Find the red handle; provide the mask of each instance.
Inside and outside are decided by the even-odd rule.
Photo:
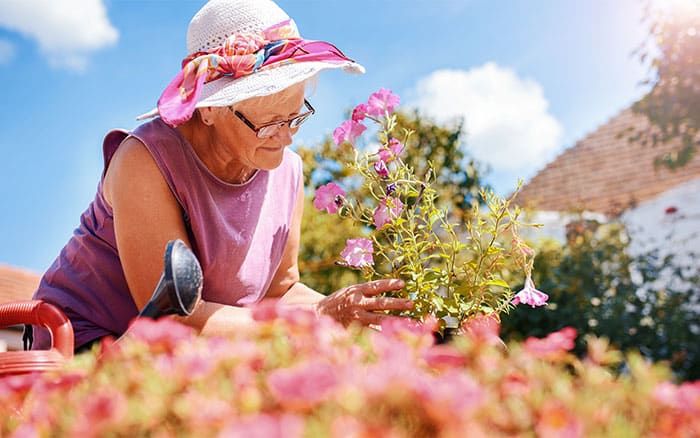
[[[64,356],[67,360],[72,358],[74,353],[74,334],[70,321],[61,310],[50,304],[40,300],[34,300],[30,301],[22,301],[0,304],[0,327],[23,324],[32,324],[46,327],[52,333],[53,347]]]

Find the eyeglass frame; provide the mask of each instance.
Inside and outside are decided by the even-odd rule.
[[[286,124],[292,129],[295,129],[302,125],[309,117],[315,114],[315,110],[306,98],[304,101],[304,105],[309,110],[290,119],[272,122],[257,126],[238,111],[234,110],[232,106],[228,107],[243,123],[256,133],[256,138],[269,138],[273,136]],[[270,135],[261,137],[260,132],[264,129],[272,126],[277,126],[277,130]],[[300,120],[295,126],[291,126],[295,120]]]

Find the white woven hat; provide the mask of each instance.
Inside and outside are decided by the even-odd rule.
[[[258,33],[271,26],[290,18],[277,4],[270,0],[210,0],[195,15],[188,26],[187,45],[188,54],[210,51],[222,45],[230,35],[242,33]],[[362,65],[351,61],[337,62],[309,61],[292,63],[261,71],[236,79],[225,77],[214,80],[204,85],[196,107],[228,106],[250,98],[274,94],[314,76],[322,70],[340,68],[349,73],[364,73],[365,69]],[[157,116],[159,110],[156,108],[138,117],[139,120]]]

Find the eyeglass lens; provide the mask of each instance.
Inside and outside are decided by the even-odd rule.
[[[273,124],[262,127],[259,129],[257,134],[258,138],[265,138],[274,136],[286,123],[290,129],[296,129],[306,121],[313,113],[312,112],[308,112],[303,114],[299,115],[288,121],[282,121],[278,123]]]

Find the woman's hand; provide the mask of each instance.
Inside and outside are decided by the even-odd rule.
[[[384,279],[350,286],[339,290],[321,300],[317,305],[317,310],[320,314],[329,315],[346,326],[355,321],[365,325],[379,325],[383,319],[393,317],[382,313],[375,313],[375,311],[388,310],[408,310],[413,308],[413,302],[407,299],[375,296],[382,293],[401,289],[404,285],[403,281],[394,279]]]

